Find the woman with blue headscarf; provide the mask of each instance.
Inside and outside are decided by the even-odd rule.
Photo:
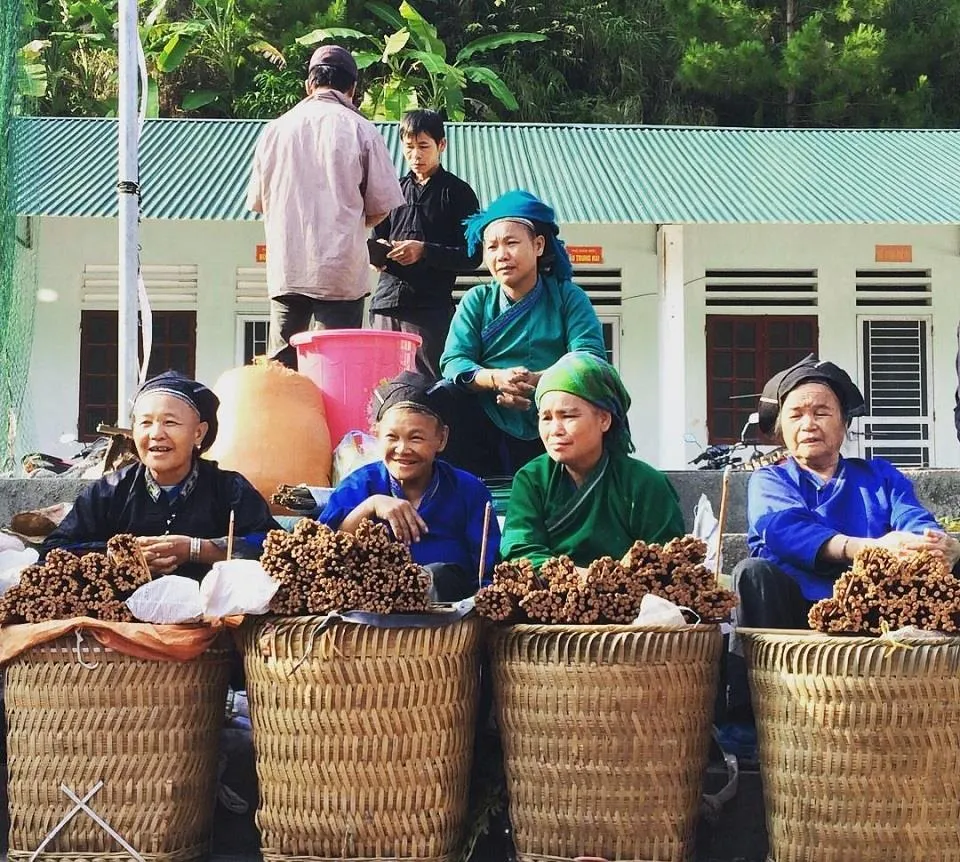
[[[514,478],[501,545],[503,559],[527,558],[537,567],[550,557],[569,555],[577,566],[585,567],[601,556],[621,557],[635,541],[664,542],[684,534],[684,524],[676,492],[665,475],[629,454],[634,450],[627,418],[630,399],[614,367],[586,352],[568,353],[541,375],[535,391],[539,433],[547,452],[524,466]]]
[[[502,195],[485,210],[465,221],[469,254],[482,246],[485,264],[494,280],[474,287],[461,300],[452,321],[441,361],[441,373],[459,392],[446,458],[461,468],[482,476],[511,474],[542,451],[532,397],[541,373],[569,351],[583,351],[604,359],[606,355],[600,323],[585,292],[571,281],[572,267],[561,240],[553,209],[527,191],[515,190]]]

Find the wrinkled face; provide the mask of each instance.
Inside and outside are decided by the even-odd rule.
[[[504,286],[514,289],[530,288],[536,283],[538,258],[542,255],[545,241],[543,237],[535,235],[533,231],[525,225],[510,221],[497,221],[488,226],[484,233],[484,263],[491,274]]]
[[[546,393],[541,399],[539,409],[539,433],[548,454],[552,460],[565,465],[582,474],[591,468],[601,459],[604,433],[611,427],[612,418],[609,412],[600,409],[584,399],[568,393],[555,391]]]
[[[201,443],[208,429],[207,422],[201,422],[196,411],[183,400],[164,393],[147,393],[135,401],[133,416],[133,437],[139,457],[146,467],[160,484],[175,484],[187,475],[190,469],[194,451]]]
[[[403,138],[403,155],[409,167],[418,178],[425,178],[430,176],[436,171],[440,164],[440,158],[446,147],[446,139],[436,142],[429,134],[421,133],[415,136],[408,135]]]
[[[846,435],[846,425],[839,400],[831,387],[823,383],[807,382],[793,389],[783,401],[780,413],[780,430],[786,447],[801,464],[829,461],[838,456]]]
[[[384,451],[384,461],[390,475],[399,482],[428,481],[432,473],[434,461],[446,444],[448,429],[433,416],[403,407],[396,407],[387,411],[379,422],[377,434]]]

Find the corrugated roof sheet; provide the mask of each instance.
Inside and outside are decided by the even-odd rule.
[[[960,130],[788,130],[470,123],[449,126],[446,166],[472,183],[484,204],[509,188],[526,187],[554,205],[562,223],[960,223]],[[155,219],[253,219],[243,204],[250,160],[263,121],[160,119],[146,121],[141,147],[142,216]],[[116,120],[88,118],[20,118],[14,128],[19,155],[17,206],[21,214],[109,217],[116,216]],[[403,167],[396,124],[379,124],[399,169]]]

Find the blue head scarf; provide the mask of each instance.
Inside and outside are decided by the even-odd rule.
[[[468,252],[471,256],[482,244],[484,231],[491,224],[502,219],[525,219],[534,223],[539,230],[543,228],[553,259],[553,274],[560,281],[570,280],[573,273],[571,264],[563,243],[558,237],[559,229],[553,208],[526,190],[516,189],[502,195],[491,203],[486,209],[464,220]]]

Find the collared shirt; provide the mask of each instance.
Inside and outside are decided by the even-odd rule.
[[[404,203],[393,162],[378,129],[361,115],[341,92],[322,89],[267,125],[257,144],[247,196],[247,208],[264,214],[267,251],[267,280],[270,297],[294,293],[325,300],[356,300],[369,292],[369,258],[366,246],[366,217],[387,213]]]
[[[833,582],[844,568],[836,565],[818,566],[817,557],[823,545],[837,534],[860,538],[879,538],[892,530],[920,534],[926,529],[941,530],[934,516],[918,502],[909,479],[887,461],[877,458],[867,460],[841,457],[835,475],[827,481],[804,469],[792,458],[781,464],[759,468],[750,478],[748,485],[748,543],[751,556],[768,560],[796,580],[806,598],[814,602],[832,595]]]
[[[485,485],[471,474],[438,459],[435,463],[433,479],[416,510],[428,526],[428,532],[410,546],[411,557],[417,564],[446,563],[459,565],[469,572],[478,572],[483,534],[485,505],[493,500]],[[333,493],[318,520],[336,530],[356,506],[370,497],[379,494],[403,497],[402,489],[393,481],[383,461],[359,467],[343,479]],[[496,560],[500,537],[498,520],[493,516],[490,521],[485,570],[488,580]]]
[[[480,248],[471,258],[467,253],[463,220],[479,210],[479,202],[471,186],[440,166],[424,185],[419,184],[411,171],[399,181],[406,202],[374,229],[375,237],[393,241],[417,240],[425,243],[423,259],[404,267],[390,260],[380,276],[378,286],[371,302],[371,310],[386,311],[397,308],[430,308],[451,306],[457,272],[478,267],[482,256]]]

